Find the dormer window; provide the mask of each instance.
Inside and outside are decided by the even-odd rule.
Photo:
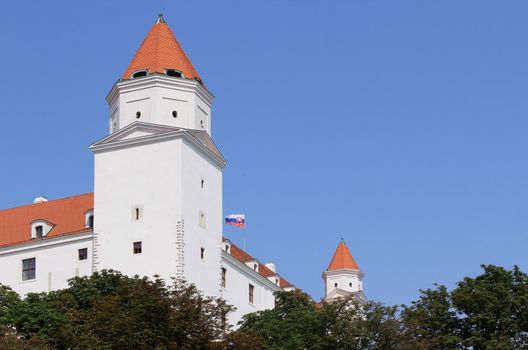
[[[43,238],[50,232],[53,227],[53,225],[44,220],[37,220],[31,223],[31,238],[34,239],[39,239]]]
[[[137,71],[132,74],[132,78],[136,78],[143,77],[147,76],[148,72],[148,70],[139,70]]]
[[[42,238],[43,236],[43,231],[44,227],[41,225],[37,225],[39,226],[35,226],[35,238],[38,239]]]
[[[173,69],[168,69],[165,71],[167,76],[177,77],[179,78],[183,78],[183,73],[180,71]]]
[[[85,227],[88,228],[93,228],[94,226],[94,214],[93,210],[90,210],[85,213]]]

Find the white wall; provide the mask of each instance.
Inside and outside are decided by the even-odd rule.
[[[362,282],[363,274],[358,270],[345,269],[336,270],[326,271],[324,276],[325,280],[326,288],[326,297],[334,290],[337,288],[348,292],[357,292],[363,289]],[[337,282],[337,287],[335,285]]]
[[[169,77],[161,75],[152,75],[150,76],[122,81],[117,83],[107,97],[110,111],[110,132],[114,132],[113,124],[116,123],[117,129],[122,128],[136,121],[146,122],[179,127],[190,129],[204,130],[211,134],[211,106],[213,97],[209,91],[196,81],[181,78]],[[178,113],[175,119],[172,114],[173,110]],[[137,119],[137,111],[142,115]]]
[[[182,217],[182,174],[181,161],[182,139],[169,140],[125,148],[120,148],[95,153],[95,186],[94,209],[95,218],[94,230],[96,237],[96,266],[98,270],[112,268],[128,275],[139,275],[152,276],[156,273],[166,279],[176,275],[176,231],[178,222]],[[142,241],[142,254],[133,254],[133,243],[137,241]],[[141,211],[141,220],[135,220],[134,211],[137,206]]]
[[[221,296],[230,304],[235,306],[237,310],[229,316],[229,321],[232,325],[236,325],[245,314],[268,309],[272,309],[275,305],[275,299],[274,292],[282,290],[277,286],[266,278],[260,275],[245,264],[237,260],[230,255],[222,251],[222,265],[226,270],[226,287],[221,289]],[[249,303],[249,284],[254,285],[254,303]]]
[[[90,275],[92,271],[92,232],[45,239],[9,247],[0,248],[0,264],[1,268],[0,283],[11,286],[17,292],[22,295],[32,292],[46,292],[68,287],[67,280],[76,276]],[[32,280],[22,281],[22,259],[36,258],[36,278]],[[78,249],[88,248],[88,260],[78,261]]]
[[[182,204],[185,227],[185,243],[184,254],[185,258],[184,275],[186,280],[193,283],[207,295],[219,295],[221,268],[220,248],[222,241],[222,226],[223,222],[222,215],[222,169],[198,151],[196,147],[184,140],[182,150]],[[205,248],[204,259],[201,259],[200,252],[201,248]],[[205,183],[202,189],[201,183],[202,179]],[[201,213],[205,217],[200,219]]]

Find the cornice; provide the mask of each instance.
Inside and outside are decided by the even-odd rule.
[[[37,249],[47,247],[60,245],[93,238],[93,231],[91,230],[73,234],[70,233],[59,236],[53,237],[48,237],[44,239],[33,240],[20,243],[8,246],[0,247],[0,256],[22,252],[24,251]]]
[[[109,104],[116,99],[118,92],[129,92],[143,89],[151,87],[159,87],[182,90],[190,92],[194,92],[204,100],[210,107],[214,99],[214,95],[205,87],[201,84],[194,80],[182,78],[166,77],[168,76],[156,73],[145,77],[126,80],[121,80],[116,82],[106,97],[107,103]]]
[[[136,122],[114,134],[112,134],[93,144],[89,147],[95,154],[118,149],[134,147],[158,142],[162,142],[181,138],[220,168],[223,169],[227,164],[223,158],[219,157],[201,142],[193,136],[185,129],[162,126],[156,128],[156,124],[140,123]],[[153,130],[166,130],[155,134],[136,137],[128,139],[118,139],[122,136],[135,129],[146,128],[150,128]]]

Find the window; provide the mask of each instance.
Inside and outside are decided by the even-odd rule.
[[[337,287],[338,285],[338,283],[336,283],[335,282],[334,287]]]
[[[134,254],[138,254],[142,253],[142,242],[140,241],[138,242],[134,242],[133,245],[133,252]]]
[[[173,110],[172,112],[172,116],[173,118],[177,118],[178,115],[176,110]]]
[[[136,205],[132,207],[132,209],[131,216],[133,221],[140,221],[143,217],[143,207],[140,205]]]
[[[352,283],[349,283],[349,287],[352,287]]]
[[[88,228],[93,228],[94,226],[94,216],[92,215],[91,214],[88,218],[88,224],[87,222]]]
[[[204,212],[200,210],[199,213],[199,226],[204,229],[206,228],[206,216]]]
[[[43,226],[41,225],[35,227],[35,238],[37,238],[38,239],[43,237]]]
[[[205,248],[201,247],[200,250],[200,255],[202,260],[204,260],[204,256]]]
[[[253,264],[253,268],[256,272],[257,270],[258,265],[257,264]]]
[[[137,71],[132,74],[132,78],[137,78],[146,76],[148,72],[147,70],[141,70]]]
[[[136,113],[136,117],[138,120],[141,116],[141,113],[142,112],[138,111]]]
[[[225,246],[225,252],[229,253],[229,246],[227,243]]]
[[[78,260],[87,260],[88,254],[88,250],[87,248],[83,248],[78,250]]]
[[[203,189],[204,188],[204,184],[205,182],[202,178],[201,183],[201,188]]]
[[[166,75],[168,76],[179,77],[179,78],[183,77],[183,73],[177,70],[171,69],[167,69],[166,71]]]
[[[224,289],[226,286],[226,274],[227,270],[224,268],[222,268],[221,271],[221,285]]]
[[[254,302],[254,286],[250,284],[249,285],[249,303],[253,304]]]
[[[202,120],[200,120],[200,125],[203,130],[204,127],[204,121]]]
[[[34,258],[29,258],[31,259],[26,259],[22,260],[22,279],[23,281],[35,279],[36,275],[36,259]]]

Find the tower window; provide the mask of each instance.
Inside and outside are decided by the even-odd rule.
[[[78,260],[87,260],[88,254],[88,250],[87,248],[83,248],[78,250]]]
[[[253,304],[254,302],[254,286],[251,284],[249,284],[249,296],[248,294],[249,299],[249,303]]]
[[[140,221],[143,217],[143,210],[142,206],[138,205],[139,206],[133,206],[132,209],[132,220],[135,221]]]
[[[200,120],[200,125],[203,130],[204,127],[204,121],[202,120]]]
[[[352,287],[352,283],[349,283],[349,286]]]
[[[199,226],[204,229],[206,228],[206,216],[204,212],[200,210],[199,213]]]
[[[41,225],[35,227],[35,238],[37,238],[38,239],[43,237],[43,226]]]
[[[203,189],[204,188],[204,184],[205,182],[202,178],[201,183],[201,188]]]
[[[137,71],[132,74],[132,78],[137,78],[146,76],[148,72],[148,70],[141,70]]]
[[[140,241],[138,242],[134,242],[133,245],[133,252],[134,254],[138,254],[142,253],[142,242]]]
[[[200,252],[200,256],[202,260],[204,260],[204,256],[205,248],[201,247]]]
[[[138,120],[141,116],[141,113],[142,112],[138,111],[136,113],[136,117]]]
[[[335,283],[334,286],[335,287],[337,288],[338,287],[338,283]]]
[[[222,268],[221,273],[221,286],[225,288],[226,286],[226,274],[227,270],[224,268]]]
[[[22,279],[23,281],[35,279],[36,275],[36,259],[34,258],[29,258],[31,259],[26,259],[22,260]]]
[[[181,78],[183,77],[183,73],[180,71],[172,69],[168,69],[167,68],[166,73],[167,76],[171,76]]]
[[[171,112],[173,118],[177,118],[178,114],[176,110],[173,110],[172,113]]]

